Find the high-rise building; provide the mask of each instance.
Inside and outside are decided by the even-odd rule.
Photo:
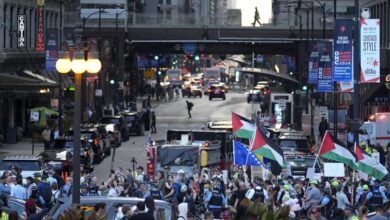
[[[311,22],[314,22],[314,28],[319,29],[323,27],[323,23],[325,20],[326,27],[327,29],[333,27],[333,14],[334,9],[333,5],[333,1],[313,1],[302,1],[299,10],[299,4],[296,0],[293,4],[290,0],[273,0],[272,5],[272,17],[270,23],[273,25],[283,26],[292,29],[299,29],[301,24],[305,30],[308,19],[310,27],[311,29]],[[354,2],[349,0],[337,0],[337,11],[336,15],[338,19],[347,18],[352,18],[353,16]],[[311,20],[311,15],[312,11],[314,14],[314,21]],[[325,8],[325,19],[323,17],[323,11]]]

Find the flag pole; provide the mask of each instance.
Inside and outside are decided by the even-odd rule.
[[[323,137],[321,143],[321,145],[316,156],[315,160],[313,164],[313,167],[311,168],[315,169],[315,166],[317,162],[319,156],[319,152],[320,153],[323,146],[324,140],[326,136],[328,133],[328,132],[327,130]]]
[[[245,161],[245,166],[247,166],[248,161],[249,157],[249,153],[252,152],[252,144],[254,140],[255,135],[256,135],[257,124],[255,121],[255,126],[254,131],[252,135],[252,139],[249,139],[250,146],[249,151],[247,155],[246,162]]]

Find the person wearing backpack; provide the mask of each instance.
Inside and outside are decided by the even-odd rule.
[[[39,198],[38,196],[39,203],[42,207],[46,208],[50,208],[52,204],[51,202],[52,198],[52,191],[51,187],[47,181],[48,176],[46,175],[48,174],[43,174],[41,180],[38,184],[38,192]]]
[[[189,118],[192,118],[191,111],[194,105],[193,103],[188,101],[187,99],[186,102],[188,113]]]
[[[54,204],[56,203],[59,197],[60,193],[60,192],[59,188],[58,183],[55,182],[51,184],[52,192],[52,196],[51,203]]]

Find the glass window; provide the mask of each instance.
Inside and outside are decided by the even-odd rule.
[[[41,170],[40,162],[38,161],[23,161],[20,160],[16,161],[2,161],[0,165],[0,170],[9,170],[12,165],[14,165],[22,170],[29,171],[36,171]]]
[[[171,0],[166,0],[166,4],[169,5],[171,5]]]
[[[168,20],[172,19],[172,17],[171,10],[166,10],[165,14],[166,12],[166,19],[170,19]]]
[[[163,4],[163,0],[159,0],[158,4],[159,2],[159,4]]]

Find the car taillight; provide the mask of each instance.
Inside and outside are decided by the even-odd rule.
[[[208,89],[208,92],[211,92],[211,89]]]
[[[225,92],[226,91],[222,89],[221,92]]]

